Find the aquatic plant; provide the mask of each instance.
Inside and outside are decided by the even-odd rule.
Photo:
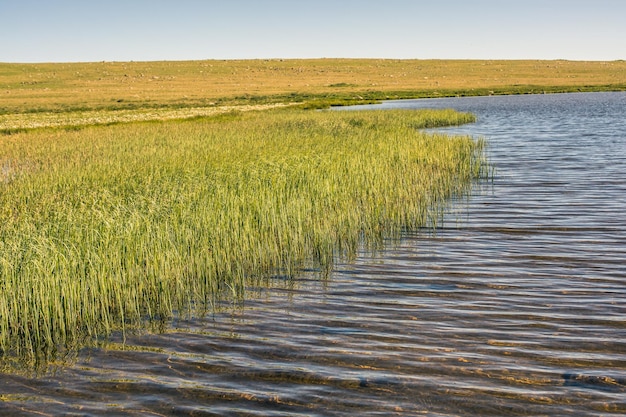
[[[307,112],[290,109],[259,112],[238,113],[192,120],[84,127],[80,130],[50,129],[0,136],[0,296],[0,349],[4,355],[48,359],[58,351],[153,321],[167,320],[174,315],[200,314],[220,299],[240,300],[249,281],[272,274],[293,274],[304,266],[328,269],[339,256],[352,256],[361,244],[370,245],[408,229],[431,225],[447,198],[467,191],[472,179],[483,174],[483,142],[467,137],[452,137],[420,131],[424,127],[471,122],[473,116],[450,111]]]

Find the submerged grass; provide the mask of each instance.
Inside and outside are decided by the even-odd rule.
[[[59,129],[40,130],[0,137],[0,349],[5,356],[49,359],[60,349],[67,349],[112,333],[180,315],[201,313],[222,297],[239,300],[249,280],[272,274],[291,274],[305,266],[328,268],[338,256],[352,256],[360,244],[372,245],[407,228],[429,226],[448,197],[466,192],[472,179],[484,174],[483,143],[468,137],[453,137],[421,132],[421,128],[472,122],[473,116],[450,111],[309,112],[291,109],[233,114],[229,117],[88,127],[76,132]]]

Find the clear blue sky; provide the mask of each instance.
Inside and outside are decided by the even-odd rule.
[[[626,59],[626,0],[300,0],[0,0],[0,62],[48,62],[215,59],[339,57],[404,58],[548,59],[603,60]]]

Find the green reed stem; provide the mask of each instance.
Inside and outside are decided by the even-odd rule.
[[[244,114],[220,121],[209,118],[183,122],[148,123],[85,128],[79,131],[47,130],[0,137],[0,166],[6,171],[0,179],[0,350],[6,355],[50,358],[59,348],[68,349],[118,330],[137,327],[154,320],[166,320],[177,314],[197,314],[225,296],[240,300],[249,280],[276,273],[292,275],[305,265],[329,269],[338,257],[353,257],[360,244],[373,245],[408,228],[429,226],[448,197],[465,193],[473,179],[484,174],[483,142],[468,138],[421,133],[420,128],[471,122],[472,116],[449,111],[308,112],[287,110]]]

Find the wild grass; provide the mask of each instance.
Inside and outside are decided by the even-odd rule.
[[[431,225],[447,198],[466,192],[472,179],[484,174],[483,141],[425,133],[420,128],[471,122],[473,116],[450,111],[313,112],[286,110],[241,113],[190,120],[86,127],[79,131],[50,129],[0,136],[0,349],[5,356],[49,359],[59,350],[70,349],[88,341],[178,315],[200,314],[221,298],[240,300],[249,281],[271,274],[291,275],[303,267],[329,268],[339,256],[351,257],[360,245],[373,245],[406,229]]]
[[[71,111],[63,112],[43,112],[12,114],[0,114],[0,134],[12,134],[29,130],[52,127],[59,127],[69,129],[92,125],[105,125],[143,121],[157,121],[198,118],[233,112],[252,111],[282,107],[286,105],[279,103],[274,104],[256,105],[220,106],[177,108],[162,108],[158,109],[144,108],[121,110],[112,110],[108,111],[100,110]]]
[[[549,61],[535,60],[504,61],[500,60],[403,60],[361,59],[279,59],[273,60],[220,60],[165,62],[111,62],[18,64],[0,63],[0,114],[97,110],[120,110],[222,106],[226,105],[286,103],[315,101],[317,105],[378,99],[434,97],[462,95],[513,94],[536,92],[551,92],[618,90],[626,90],[626,61],[593,62],[554,60]]]

